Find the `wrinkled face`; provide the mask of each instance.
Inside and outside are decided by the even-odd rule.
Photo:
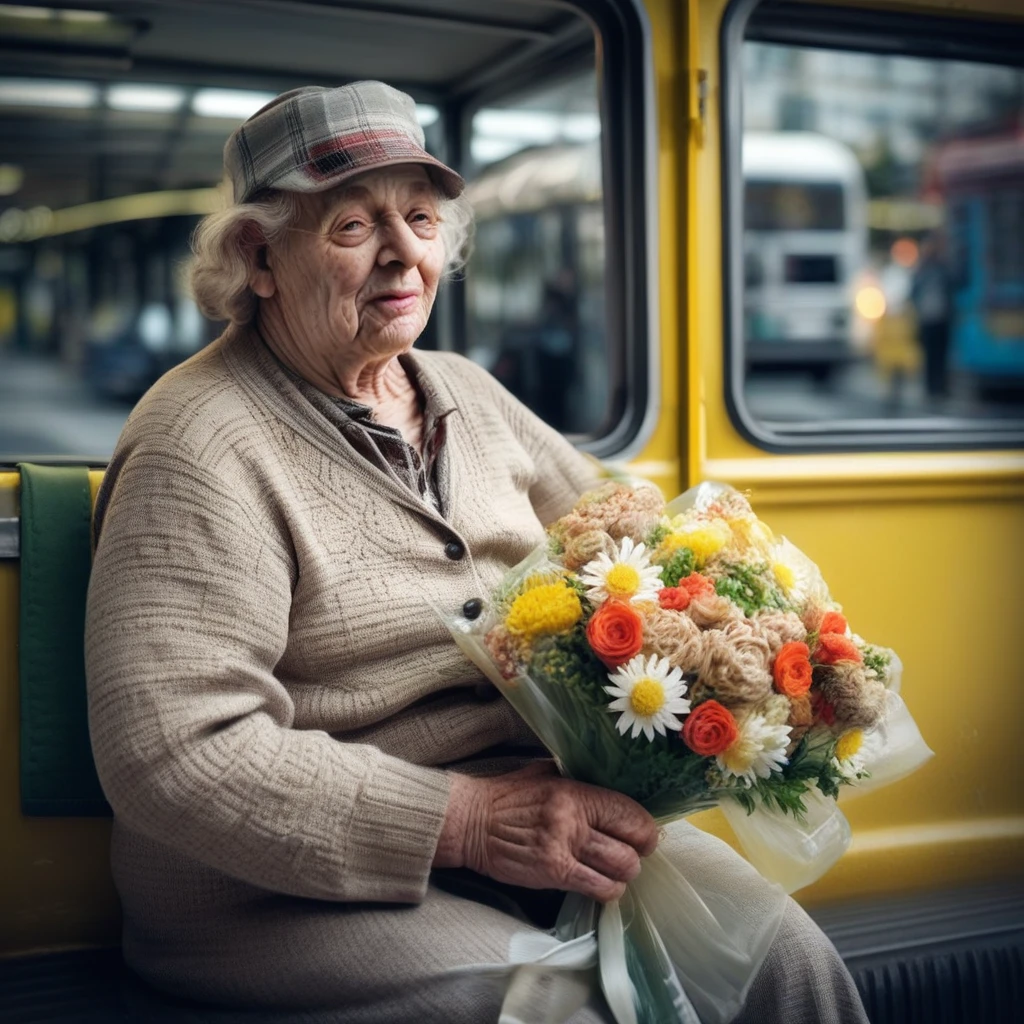
[[[445,259],[439,226],[437,194],[425,170],[418,165],[399,166],[369,172],[324,195],[309,197],[306,215],[281,243],[268,248],[266,262],[272,276],[271,294],[265,297],[289,331],[312,345],[353,348],[370,358],[408,351],[422,332],[430,314]]]

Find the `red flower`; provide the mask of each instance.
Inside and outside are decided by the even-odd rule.
[[[812,659],[821,664],[834,664],[840,661],[850,661],[859,662],[863,661],[861,653],[851,640],[840,634],[823,632],[818,639],[818,644]]]
[[[702,756],[713,756],[721,753],[734,743],[739,737],[739,730],[735,719],[729,710],[715,700],[707,700],[696,707],[687,717],[681,733],[682,739],[691,750]]]
[[[819,633],[828,633],[845,634],[848,628],[847,620],[840,612],[830,611],[825,613],[819,626]]]
[[[689,605],[691,598],[689,592],[685,589],[681,587],[668,587],[661,589],[658,593],[658,600],[661,607],[665,609],[681,611],[685,610]]]
[[[836,719],[834,707],[825,698],[823,694],[820,690],[812,690],[810,694],[812,710],[815,720],[819,720],[824,722],[830,726],[834,724]]]
[[[713,581],[698,573],[692,573],[688,576],[679,580],[678,587],[664,588],[658,593],[659,603],[662,608],[681,611],[686,609],[691,601],[700,595],[715,593]]]
[[[715,586],[712,580],[698,573],[694,572],[680,580],[678,585],[680,589],[685,589],[689,594],[691,600],[703,594],[711,594],[715,593]]]
[[[810,653],[807,644],[799,641],[785,643],[779,650],[772,667],[773,676],[777,690],[788,697],[797,698],[807,693],[812,683],[812,668],[809,658]]]
[[[640,652],[643,644],[642,618],[628,603],[610,600],[602,604],[587,625],[587,638],[592,648],[605,664],[612,667],[622,664]]]

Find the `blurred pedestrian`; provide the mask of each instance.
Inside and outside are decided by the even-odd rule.
[[[931,398],[944,398],[949,394],[948,375],[948,360],[952,315],[952,280],[945,257],[945,245],[941,235],[933,234],[922,242],[920,260],[912,283],[910,297],[916,312],[918,327],[918,338],[924,354],[926,393]]]

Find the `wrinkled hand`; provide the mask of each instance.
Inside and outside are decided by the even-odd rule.
[[[531,888],[551,888],[577,892],[603,902],[619,898],[640,869],[640,858],[654,852],[659,834],[653,818],[638,803],[618,793],[559,777],[551,762],[541,762],[516,772],[486,779],[454,775],[447,814],[434,863],[437,867],[464,866],[496,880]]]

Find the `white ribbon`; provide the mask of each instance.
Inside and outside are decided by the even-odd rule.
[[[703,882],[700,891],[659,851],[644,859],[641,874],[628,885],[624,898],[601,906],[594,935],[595,904],[570,894],[555,933],[525,932],[514,934],[510,944],[510,979],[499,1024],[557,1024],[585,1004],[596,973],[616,1024],[727,1024],[737,1014],[778,930],[787,902],[781,888],[768,891],[762,911],[752,916],[749,907],[740,907],[726,885]],[[630,976],[630,965],[640,973]]]
[[[617,1024],[637,1024],[635,1004],[635,990],[628,974],[625,951],[625,938],[619,901],[617,900],[603,906],[601,913],[598,934],[598,946],[602,987]]]
[[[561,1024],[587,1003],[593,986],[593,969],[598,963],[598,940],[591,931],[567,941],[562,941],[547,932],[518,932],[511,938],[509,951],[511,975],[499,1017],[499,1024]]]

